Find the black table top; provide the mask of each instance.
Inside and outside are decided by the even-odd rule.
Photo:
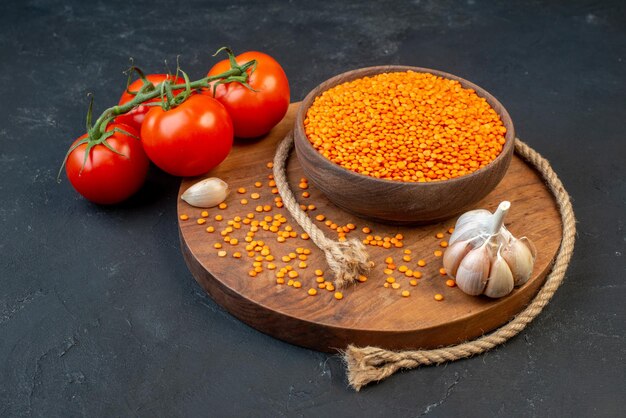
[[[0,5],[0,75],[2,94],[0,125],[0,416],[533,416],[615,416],[623,414],[626,376],[624,273],[625,234],[626,8],[626,2],[449,1],[303,2],[134,2],[113,0],[104,2],[6,1]],[[175,68],[176,55],[191,77],[202,77],[215,61],[210,55],[223,44],[240,51],[261,49],[282,63],[291,82],[292,101],[301,100],[316,84],[344,70],[379,64],[402,64],[441,69],[477,83],[498,97],[512,115],[518,136],[550,160],[573,199],[578,225],[578,242],[564,284],[538,318],[517,337],[485,355],[453,363],[401,373],[357,393],[349,388],[340,358],[285,344],[241,324],[206,296],[187,269],[180,252],[176,218],[176,194],[180,180],[153,170],[140,194],[118,207],[97,207],[75,193],[66,179],[57,185],[55,177],[67,147],[83,130],[88,91],[94,93],[97,111],[117,101],[124,86],[129,57],[149,72],[163,72],[165,59]]]

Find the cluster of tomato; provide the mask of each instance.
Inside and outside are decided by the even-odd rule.
[[[207,89],[196,91],[180,104],[167,110],[153,102],[161,101],[160,96],[134,108],[127,113],[118,116],[106,126],[106,132],[110,132],[105,142],[90,146],[85,142],[86,134],[77,139],[71,148],[65,163],[66,173],[73,187],[88,200],[100,204],[113,204],[123,201],[139,190],[146,178],[150,161],[165,172],[177,176],[195,176],[203,174],[220,164],[227,156],[232,148],[234,137],[245,138],[259,137],[269,132],[284,116],[288,108],[290,96],[288,80],[281,66],[269,55],[259,52],[247,52],[236,56],[237,65],[241,65],[252,60],[256,60],[256,67],[248,72],[247,87],[237,82],[217,84],[215,90]],[[144,77],[155,86],[166,80],[172,80],[172,84],[185,84],[185,79],[164,74],[151,74]],[[135,94],[128,93],[138,91],[144,82],[141,78],[129,85],[119,101],[120,106],[135,99]],[[224,73],[231,68],[229,60],[224,60],[212,67],[206,77]]]

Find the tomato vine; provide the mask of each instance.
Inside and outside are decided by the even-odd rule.
[[[133,99],[122,105],[117,105],[107,108],[92,124],[93,96],[91,98],[86,120],[86,136],[70,148],[66,154],[57,176],[58,180],[71,152],[79,146],[85,144],[87,145],[83,165],[86,161],[92,148],[101,144],[117,154],[121,154],[106,141],[114,132],[118,132],[137,138],[137,137],[117,127],[111,130],[107,130],[108,125],[118,116],[125,114],[143,104],[150,106],[160,105],[165,111],[182,104],[194,91],[212,88],[214,93],[218,85],[234,82],[239,83],[249,89],[254,91],[248,83],[250,74],[256,69],[257,61],[253,59],[242,64],[238,64],[232,50],[227,47],[222,47],[215,52],[214,57],[222,52],[227,52],[229,58],[230,68],[222,73],[205,77],[198,80],[191,81],[185,72],[177,68],[177,73],[180,72],[185,80],[185,84],[173,84],[172,80],[167,79],[156,85],[152,84],[145,76],[141,69],[133,65],[129,70],[129,78],[127,86],[127,92],[134,95]],[[136,92],[129,91],[128,87],[133,71],[144,81],[142,87]],[[146,103],[158,97],[162,98],[160,102]],[[182,90],[179,94],[174,94],[175,90]]]

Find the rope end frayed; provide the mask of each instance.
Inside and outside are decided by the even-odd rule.
[[[386,378],[402,368],[413,368],[419,366],[420,362],[411,358],[410,354],[415,353],[407,351],[399,353],[371,346],[363,347],[357,347],[353,345],[349,345],[342,353],[342,358],[346,368],[349,385],[358,392],[363,387],[373,382],[377,382]]]
[[[358,348],[352,345],[349,345],[346,350],[341,352],[341,356],[347,372],[348,383],[355,391],[359,392],[361,388],[369,383],[360,377],[359,371],[368,369],[365,359],[365,354]]]
[[[340,288],[344,287],[357,281],[360,275],[367,273],[375,264],[370,259],[369,254],[363,244],[355,238],[350,240],[341,242],[337,241],[331,241],[322,248],[326,255],[326,259],[329,266],[335,275],[335,287]]]

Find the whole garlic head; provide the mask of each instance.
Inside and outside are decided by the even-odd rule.
[[[531,277],[536,256],[536,250],[531,241],[525,237],[517,239],[503,226],[504,218],[510,207],[510,202],[503,200],[493,214],[487,210],[483,209],[469,211],[459,217],[449,241],[449,245],[443,256],[443,264],[448,274],[455,279],[458,287],[464,292],[471,295],[477,295],[484,294],[489,297],[496,298],[508,295],[514,287],[522,285]]]

